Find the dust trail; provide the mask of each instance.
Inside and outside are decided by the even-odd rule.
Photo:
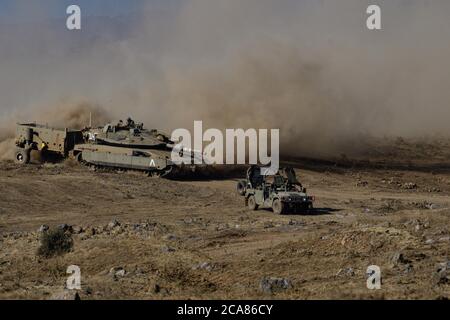
[[[62,102],[50,107],[42,108],[42,112],[34,116],[37,122],[41,123],[45,123],[53,126],[66,128],[81,129],[89,126],[90,121],[92,116],[92,126],[94,127],[103,125],[112,120],[111,114],[101,106],[97,104],[92,104],[87,101],[74,103],[72,102]]]
[[[15,131],[14,122],[14,117],[3,116],[0,121],[0,160],[9,160],[13,159],[14,155],[14,135]]]
[[[14,138],[3,138],[0,143],[0,160],[12,160],[14,156]]]
[[[112,118],[133,116],[148,126],[168,131],[180,127],[190,128],[195,120],[203,120],[206,127],[229,128],[281,128],[282,154],[331,156],[345,153],[349,155],[366,153],[372,138],[399,136],[407,138],[438,135],[449,136],[450,92],[446,87],[450,80],[450,21],[446,15],[450,10],[450,2],[442,0],[378,1],[382,9],[382,31],[370,31],[365,28],[366,8],[373,1],[347,0],[304,0],[231,0],[223,1],[188,0],[171,2],[171,7],[155,1],[143,2],[138,14],[114,18],[85,17],[85,29],[77,34],[64,31],[64,20],[29,24],[3,25],[0,29],[0,103],[3,114],[20,114],[28,121],[36,120],[64,126],[85,126],[87,108],[72,108],[82,101],[91,106],[102,106],[94,118],[100,122]],[[38,11],[45,16],[45,6]],[[22,13],[26,7],[17,7]]]
[[[110,114],[100,106],[86,102],[80,102],[76,103],[68,102],[61,102],[56,105],[39,108],[39,110],[34,110],[30,116],[26,115],[12,115],[3,119],[0,123],[0,160],[11,160],[14,156],[15,146],[14,142],[15,130],[15,123],[28,123],[30,118],[35,122],[61,128],[65,128],[80,129],[88,127],[91,117],[93,126],[100,126],[112,120]]]

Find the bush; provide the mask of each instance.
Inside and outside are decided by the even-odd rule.
[[[66,253],[71,251],[73,247],[73,240],[71,234],[67,232],[62,229],[58,228],[59,229],[54,229],[43,233],[41,237],[40,243],[40,247],[38,249],[38,255],[48,258]]]

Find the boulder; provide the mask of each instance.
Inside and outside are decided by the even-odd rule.
[[[446,261],[448,262],[440,263],[438,266],[434,274],[433,275],[434,281],[436,285],[446,284],[450,282],[450,260]]]
[[[291,284],[290,280],[289,280],[285,278],[269,277],[264,277],[260,282],[260,289],[263,293],[270,294],[271,294],[292,288],[292,284]]]

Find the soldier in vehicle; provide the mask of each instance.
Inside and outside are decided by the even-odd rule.
[[[129,128],[133,128],[135,127],[135,123],[134,120],[132,120],[129,116],[127,119],[127,127]]]
[[[247,179],[238,181],[237,188],[238,194],[245,197],[245,203],[251,211],[260,208],[272,208],[276,214],[305,212],[309,212],[313,207],[314,197],[307,195],[306,190],[296,178],[295,171],[291,168],[283,168],[273,175],[261,175],[261,168],[253,165],[247,172]]]
[[[121,120],[119,120],[118,125],[118,127],[124,127],[123,121]]]

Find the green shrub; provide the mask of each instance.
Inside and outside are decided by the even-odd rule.
[[[42,234],[40,242],[40,246],[38,249],[38,255],[48,258],[66,253],[71,251],[73,247],[73,240],[71,234],[62,229],[58,228],[47,231]]]

